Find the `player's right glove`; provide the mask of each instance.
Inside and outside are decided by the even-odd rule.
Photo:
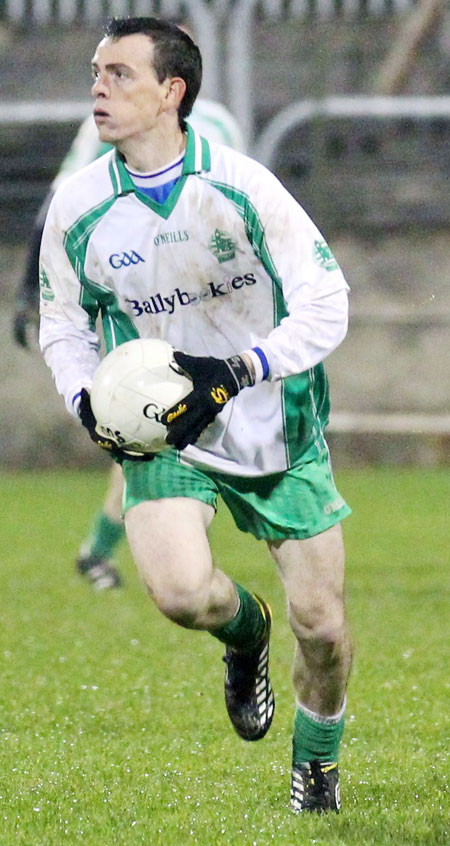
[[[161,421],[168,429],[166,441],[180,451],[188,446],[195,443],[203,431],[223,409],[225,404],[243,388],[254,385],[254,377],[243,358],[238,354],[224,360],[209,356],[203,357],[192,356],[174,349],[174,358],[179,367],[186,372],[193,382],[193,390],[175,406],[169,409],[161,417]]]
[[[143,453],[120,448],[113,440],[103,436],[96,430],[97,422],[92,410],[89,392],[83,387],[80,396],[80,402],[78,412],[82,425],[87,429],[92,441],[110,454],[110,456],[120,463],[124,460],[139,461],[149,461],[154,459],[155,453]]]

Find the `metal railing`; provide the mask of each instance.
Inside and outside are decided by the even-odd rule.
[[[185,11],[187,4],[179,0],[105,0],[95,3],[88,0],[11,0],[3,0],[0,9],[2,19],[17,24],[33,24],[42,25],[58,22],[64,24],[70,24],[76,21],[94,22],[111,15],[146,15],[151,14],[174,15]],[[203,15],[209,12],[220,16],[237,12],[239,8],[253,10],[257,8],[260,15],[274,18],[289,17],[312,17],[327,18],[344,15],[356,16],[376,16],[394,14],[410,10],[416,5],[416,0],[235,0],[196,0],[189,4],[189,13],[196,17],[196,7]]]
[[[335,122],[347,118],[360,122],[366,119],[373,119],[382,123],[394,119],[430,120],[442,118],[450,121],[450,95],[432,96],[398,96],[392,97],[356,95],[354,96],[336,96],[313,100],[302,100],[290,104],[278,112],[275,116],[264,128],[256,143],[255,157],[270,168],[274,163],[274,157],[284,137],[295,127],[310,124],[319,119]]]
[[[330,414],[329,431],[333,433],[344,433],[394,435],[407,434],[424,436],[450,436],[450,415],[427,413],[374,413],[335,411]]]

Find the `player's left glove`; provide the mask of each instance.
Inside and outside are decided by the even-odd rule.
[[[162,415],[161,422],[168,427],[166,442],[181,450],[190,444],[194,444],[203,431],[223,409],[225,404],[243,388],[254,385],[254,378],[243,358],[239,354],[226,359],[210,357],[196,357],[174,350],[174,358],[177,363],[193,381],[193,391],[177,404]]]
[[[38,321],[38,310],[28,304],[19,303],[16,308],[13,319],[13,325],[12,329],[15,342],[20,346],[25,349],[29,348],[29,341],[31,330],[37,331]]]
[[[96,430],[97,422],[91,407],[90,396],[87,390],[83,388],[80,395],[80,402],[78,412],[82,425],[87,429],[92,441],[103,449],[109,452],[112,458],[121,463],[124,459],[134,461],[140,460],[149,461],[155,457],[155,454],[149,453],[140,453],[120,448],[113,440],[103,436]]]

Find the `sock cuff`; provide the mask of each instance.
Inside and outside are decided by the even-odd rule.
[[[321,715],[313,711],[297,700],[296,705],[297,709],[303,713],[307,717],[314,722],[324,725],[336,725],[343,719],[346,708],[346,696],[345,694],[342,706],[336,714],[327,716],[328,715]]]
[[[266,623],[260,604],[257,599],[238,583],[233,582],[239,601],[238,607],[233,617],[223,626],[213,629],[209,629],[209,633],[228,646],[244,650],[253,647],[265,633]]]
[[[299,702],[294,722],[293,743],[293,760],[294,764],[316,760],[329,763],[338,761],[340,743],[344,731],[345,719],[344,715],[345,707],[345,698],[343,705],[336,714],[328,716],[316,713]]]

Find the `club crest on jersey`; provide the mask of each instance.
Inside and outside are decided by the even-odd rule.
[[[337,270],[339,267],[337,262],[328,244],[324,241],[314,240],[314,251],[313,253],[314,261],[327,271]]]
[[[141,262],[145,263],[145,260],[135,251],[133,250],[129,252],[126,251],[110,255],[109,260],[110,265],[115,269],[118,269],[123,267],[127,267],[131,265],[135,265]]]
[[[222,231],[216,228],[214,233],[209,242],[209,248],[221,264],[234,258],[236,246],[230,234],[224,231]]]
[[[54,300],[54,294],[52,289],[48,278],[43,268],[41,266],[39,276],[40,290],[41,296],[43,300],[52,301]]]

